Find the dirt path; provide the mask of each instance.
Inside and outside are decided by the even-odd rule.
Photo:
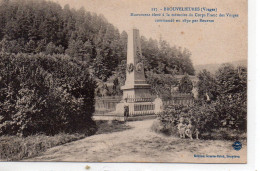
[[[244,143],[243,149],[239,151],[235,151],[231,146],[233,142],[228,141],[210,140],[196,140],[182,139],[160,135],[151,131],[150,128],[154,120],[145,120],[143,121],[137,121],[126,123],[133,128],[131,129],[120,132],[116,132],[108,134],[101,134],[92,136],[73,142],[52,148],[48,150],[40,156],[25,160],[28,161],[73,161],[96,162],[183,162],[187,161],[202,162],[216,162],[221,160],[227,162],[237,162],[246,160],[245,156],[246,152],[246,144]],[[236,155],[241,157],[238,159],[224,158],[200,158],[194,157],[194,154],[201,155]]]

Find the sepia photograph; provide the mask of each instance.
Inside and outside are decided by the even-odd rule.
[[[248,71],[248,0],[196,0],[192,1],[174,0],[25,0],[0,0],[0,162],[16,161],[23,162],[115,162],[180,163],[247,163],[247,123],[248,99],[247,95]]]

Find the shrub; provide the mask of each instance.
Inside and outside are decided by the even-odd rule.
[[[166,106],[164,112],[160,114],[158,118],[160,122],[152,126],[153,131],[162,133],[170,135],[178,136],[178,131],[177,126],[181,117],[185,118],[184,119],[184,123],[188,125],[189,118],[195,121],[197,127],[202,137],[206,139],[223,139],[232,140],[242,136],[239,136],[246,132],[245,131],[244,127],[235,127],[235,123],[236,125],[243,123],[238,121],[246,122],[246,118],[242,119],[233,120],[229,120],[229,122],[223,124],[221,117],[226,116],[228,112],[233,112],[229,111],[221,115],[219,108],[221,105],[223,110],[236,105],[234,103],[233,106],[226,106],[220,102],[214,102],[207,104],[202,104],[198,102],[187,106],[181,105],[172,105]],[[239,117],[239,112],[235,116]],[[243,113],[243,110],[239,111]],[[239,108],[241,107],[236,107]]]
[[[181,117],[183,117],[186,124],[188,124],[188,120],[191,119],[195,121],[200,132],[210,131],[212,129],[217,127],[218,121],[214,108],[214,104],[202,106],[198,104],[192,104],[188,105],[172,105],[166,106],[166,107],[163,113],[159,115],[159,119],[163,124],[165,129],[166,127],[170,133],[176,135],[177,130],[177,126]]]
[[[94,133],[96,129],[95,123],[91,118],[94,111],[94,95],[95,83],[89,75],[87,64],[72,59],[67,56],[61,55],[52,56],[40,54],[33,55],[23,54],[16,55],[2,52],[0,54],[0,135],[15,135],[26,136],[37,133],[44,133],[48,135],[56,134],[62,131],[67,133],[78,132]]]
[[[216,73],[217,89],[220,94],[217,98],[216,105],[216,110],[218,114],[219,118],[222,123],[222,125],[228,128],[246,131],[247,121],[247,69],[240,66],[236,68],[231,65],[226,64],[219,68],[219,69]]]
[[[229,128],[244,131],[246,131],[247,121],[247,68],[242,66],[235,67],[229,64],[223,64],[213,76],[208,71],[204,70],[198,74],[199,81],[198,82],[198,90],[200,99],[203,103],[203,98],[207,93],[210,99],[211,103],[215,103],[215,112],[218,119],[219,123],[218,122],[219,127]]]
[[[158,119],[156,119],[153,123],[151,127],[151,130],[157,133],[160,133],[165,132],[166,128],[165,129],[165,125],[163,125],[162,121]]]

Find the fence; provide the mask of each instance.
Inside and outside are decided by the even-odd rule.
[[[167,105],[180,104],[184,105],[188,105],[194,103],[194,99],[192,94],[176,93],[169,99],[167,99],[163,100],[163,104],[164,106]]]
[[[96,97],[95,102],[96,100],[95,107],[95,114],[105,114],[116,110],[116,105],[122,100],[122,96],[107,96],[105,97]],[[152,114],[154,109],[154,105],[151,102],[149,103],[150,100],[146,100],[145,98],[139,99],[130,99],[129,97],[128,101],[130,106],[129,105],[130,112],[129,110],[130,115],[139,115]],[[187,105],[193,103],[194,101],[192,94],[188,94],[176,93],[170,98],[172,99],[163,99],[163,106],[167,105],[180,104]],[[152,102],[155,98],[156,97],[152,97]],[[142,102],[139,105],[138,102]]]
[[[154,103],[150,102],[141,102],[139,103],[129,103],[129,115],[132,116],[145,115],[149,115],[154,114]]]
[[[95,114],[105,114],[109,112],[115,111],[116,109],[116,105],[121,101],[122,97],[120,96],[108,96],[104,97],[96,97],[95,100]]]

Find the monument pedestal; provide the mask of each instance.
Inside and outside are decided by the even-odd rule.
[[[124,112],[124,107],[126,104],[129,108],[129,114],[130,116],[134,116],[145,115],[154,114],[154,105],[150,92],[150,88],[151,88],[149,84],[137,84],[135,85],[130,85],[122,86],[123,93],[123,97],[121,102],[117,104],[116,109],[116,113],[121,114],[125,113]]]
[[[151,94],[150,92],[151,86],[148,84],[136,84],[132,85],[126,85],[121,87],[121,88],[123,91],[123,99],[130,98],[151,98]]]
[[[129,115],[132,116],[145,115],[150,114],[154,114],[154,105],[152,101],[153,101],[151,96],[150,91],[151,86],[148,84],[138,84],[134,85],[128,85],[122,86],[123,93],[123,97],[121,102],[117,104],[116,109],[116,113],[123,114],[124,112],[124,107],[126,104],[129,108]]]

